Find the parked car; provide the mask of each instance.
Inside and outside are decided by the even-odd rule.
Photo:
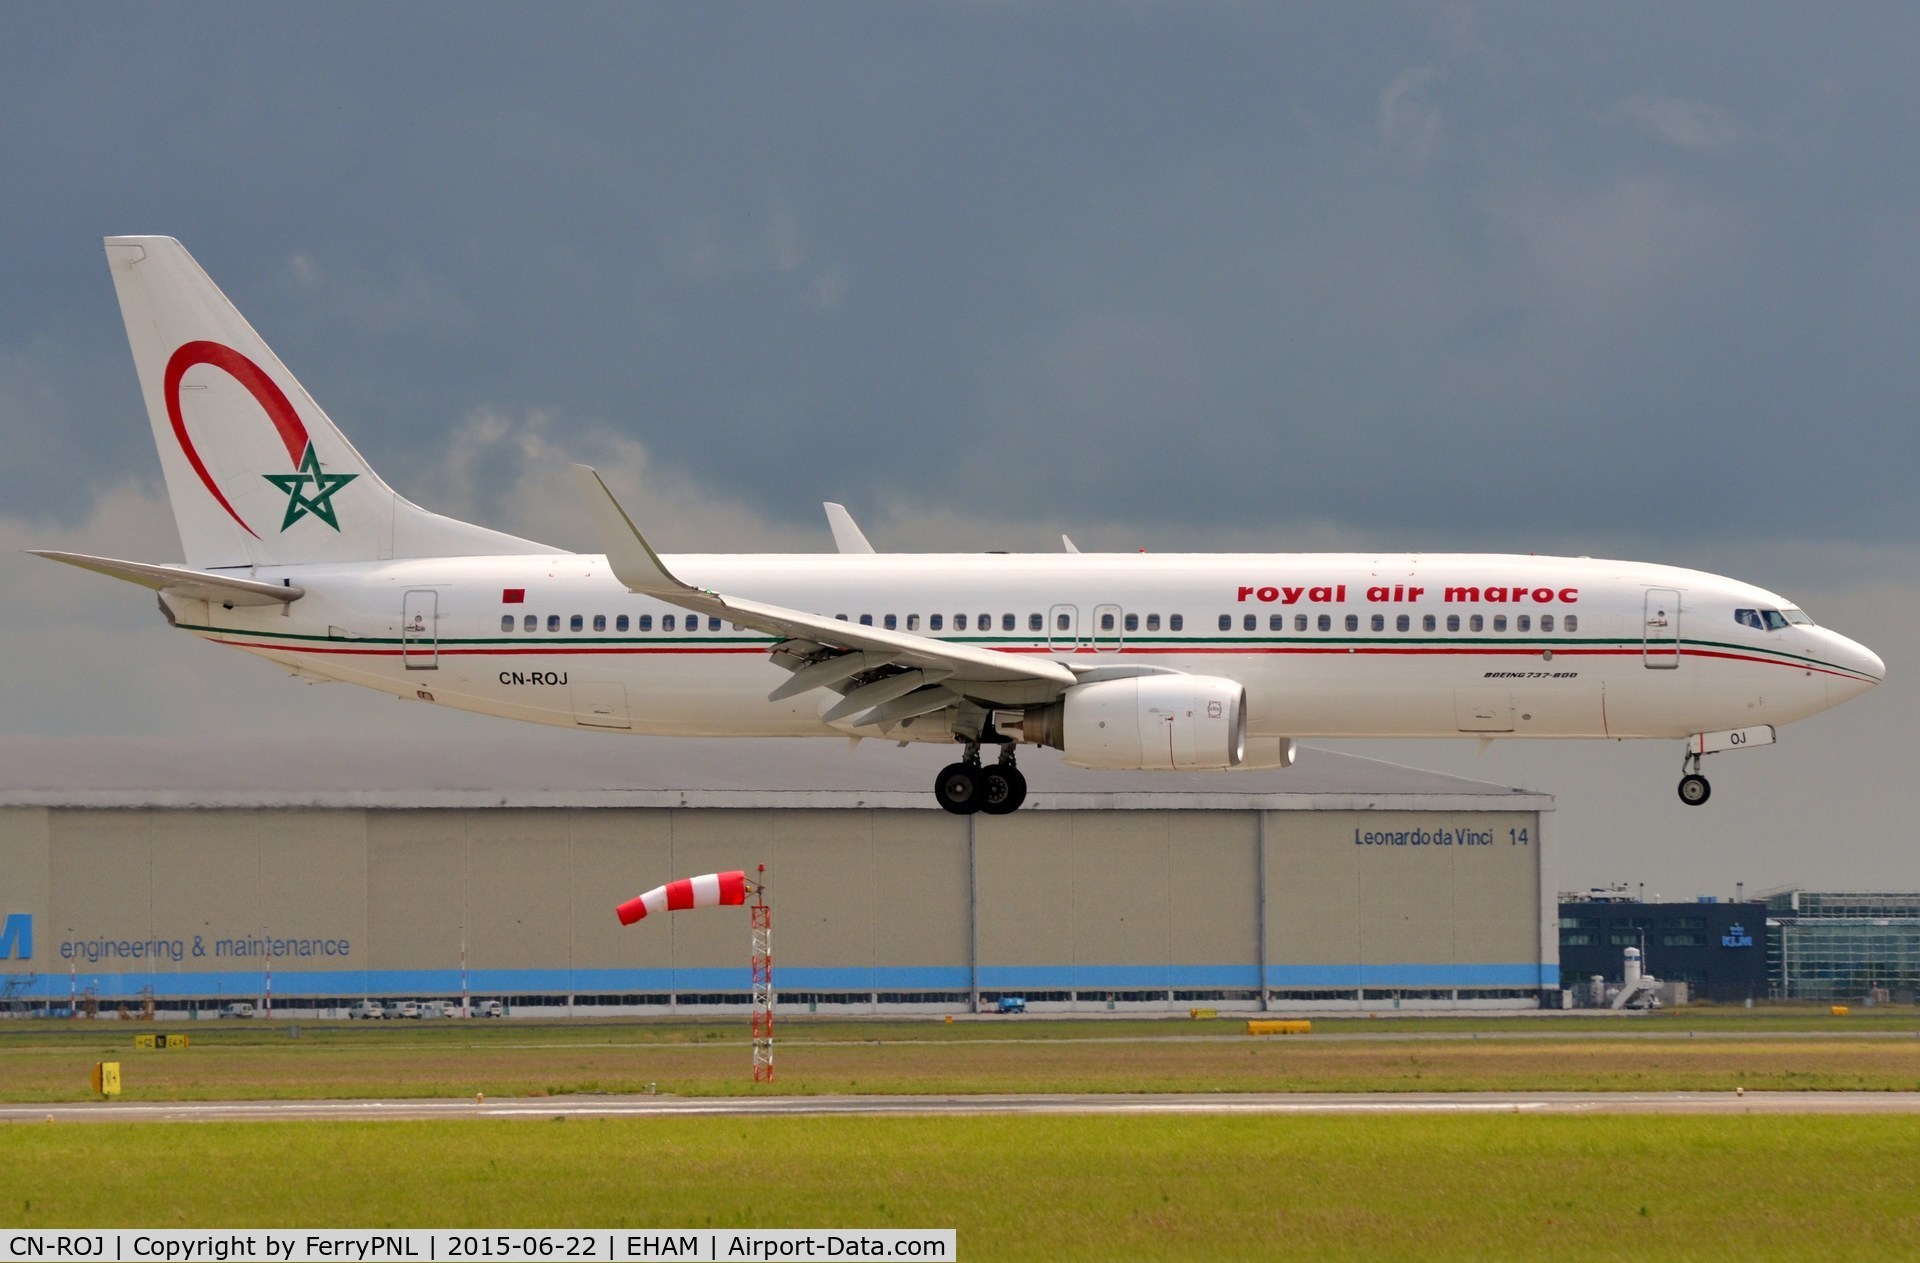
[[[473,1001],[469,1007],[470,1015],[477,1018],[499,1018],[504,1016],[504,1007],[499,1000],[483,1000]]]
[[[417,1019],[421,1017],[420,1005],[416,1002],[411,1000],[397,1000],[386,1003],[384,1015],[387,1019]]]
[[[423,1020],[459,1016],[459,1007],[458,1002],[434,1000],[419,1003],[419,1015]]]
[[[385,1011],[381,1003],[366,999],[355,1003],[348,1009],[347,1016],[350,1020],[357,1019],[379,1020],[385,1018]]]
[[[220,1011],[220,1018],[253,1018],[256,1014],[256,1007],[252,1002],[240,1001],[225,1004]]]

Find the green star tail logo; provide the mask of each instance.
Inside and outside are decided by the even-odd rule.
[[[289,500],[281,528],[283,532],[304,516],[311,514],[338,532],[340,528],[331,503],[332,495],[360,475],[323,472],[313,445],[309,442],[295,474],[261,475],[269,482],[288,494]]]

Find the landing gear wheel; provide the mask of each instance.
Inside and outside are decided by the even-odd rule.
[[[998,815],[1011,813],[1022,805],[1027,793],[1027,784],[1024,776],[1014,765],[1002,763],[993,767],[979,769],[979,774],[984,783],[983,802],[980,809],[988,814]]]
[[[1690,806],[1698,806],[1708,801],[1711,791],[1709,783],[1705,777],[1694,772],[1682,777],[1678,786],[1678,795],[1683,803]]]
[[[987,801],[986,784],[981,767],[962,762],[949,765],[938,774],[935,784],[936,797],[943,808],[953,814],[968,815],[982,810]]]

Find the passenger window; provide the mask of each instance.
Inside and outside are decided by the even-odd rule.
[[[501,620],[501,632],[513,632],[515,624],[514,616],[509,614],[503,616]]]
[[[1449,614],[1446,620],[1446,630],[1449,632],[1458,632],[1461,626],[1459,614]]]
[[[642,632],[651,632],[653,628],[653,617],[649,614],[643,614],[637,617],[638,630]]]
[[[1231,616],[1226,614],[1221,614],[1218,620],[1218,629],[1222,631],[1228,631],[1231,627]]]
[[[1295,615],[1295,630],[1298,632],[1307,632],[1309,625],[1309,621],[1308,616],[1303,613]]]
[[[689,633],[697,633],[700,628],[700,621],[697,615],[689,614],[684,617],[683,630]]]
[[[602,614],[598,614],[593,617],[592,629],[598,632],[606,631],[606,617]]]
[[[1493,616],[1493,625],[1492,630],[1497,633],[1504,633],[1507,629],[1507,617],[1503,614]]]
[[[1275,614],[1270,617],[1269,624],[1269,630],[1276,632],[1281,632],[1285,630],[1286,617],[1281,614]]]
[[[617,615],[616,622],[616,631],[623,633],[629,631],[630,625],[629,616],[625,614]]]
[[[1483,631],[1484,623],[1483,615],[1475,614],[1470,617],[1470,631],[1478,633]]]
[[[1246,614],[1243,619],[1243,630],[1250,632],[1257,630],[1257,616],[1250,614]]]
[[[873,626],[873,615],[863,613],[859,618],[859,623],[864,626]]]
[[[983,613],[979,617],[976,625],[978,630],[985,632],[992,631],[992,615]]]
[[[1028,621],[1029,630],[1033,632],[1041,632],[1044,628],[1044,621],[1042,616],[1038,613],[1030,613]]]
[[[538,620],[537,616],[529,614],[524,617],[523,628],[525,632],[531,633],[537,630],[538,624]]]
[[[1184,620],[1182,614],[1175,613],[1169,616],[1169,629],[1172,631],[1179,631],[1183,630]]]
[[[1554,631],[1555,627],[1555,615],[1547,614],[1540,617],[1540,628],[1543,633],[1550,633]]]
[[[1156,631],[1160,630],[1161,624],[1161,616],[1157,613],[1151,613],[1147,616],[1146,625],[1147,631]]]
[[[661,623],[661,627],[664,632],[671,632],[676,630],[676,616],[672,614],[667,614],[662,616]]]
[[[1349,632],[1354,632],[1359,630],[1359,617],[1355,614],[1349,614],[1344,617],[1345,629]]]
[[[1317,627],[1320,632],[1329,632],[1332,628],[1332,619],[1331,615],[1322,613],[1318,616]]]
[[[849,617],[846,613],[835,614],[836,621],[849,621]]]
[[[919,614],[909,614],[906,620],[906,630],[911,631],[919,630],[920,618]]]
[[[1005,632],[1013,632],[1016,628],[1016,616],[1010,613],[1002,615],[1002,630]]]
[[[1139,616],[1135,613],[1129,613],[1124,616],[1123,627],[1125,631],[1137,631],[1139,628]]]
[[[1071,617],[1068,613],[1058,613],[1056,617],[1056,630],[1063,632],[1070,631]],[[1107,629],[1111,629],[1112,621],[1110,613],[1106,618]]]
[[[708,630],[711,632],[717,632],[721,631],[722,621],[718,616],[710,616],[708,620]]]
[[[929,616],[929,629],[933,631],[939,631],[943,629],[944,623],[944,616],[940,614],[936,613]]]
[[[1383,631],[1385,626],[1385,615],[1376,613],[1370,617],[1370,629],[1375,632]]]
[[[1396,621],[1396,630],[1400,632],[1406,632],[1410,630],[1410,615],[1402,613],[1397,616]]]
[[[886,614],[883,618],[883,624],[885,629],[892,630],[897,629],[897,617],[893,614]]]
[[[954,615],[954,624],[955,630],[964,631],[968,629],[968,616],[962,613]]]
[[[1578,615],[1568,614],[1564,620],[1564,628],[1565,632],[1570,634],[1578,631]]]
[[[1531,615],[1523,614],[1516,617],[1515,624],[1517,632],[1526,633],[1531,630]]]
[[[1422,630],[1425,632],[1434,632],[1437,628],[1436,617],[1431,614],[1423,615],[1422,624]]]
[[[547,621],[547,631],[551,633],[557,633],[560,629],[560,616],[556,615],[549,615]]]
[[[576,614],[569,617],[569,629],[574,632],[581,632],[584,628],[584,620],[582,615]]]
[[[1115,629],[1115,620],[1114,615],[1110,612],[1101,614],[1100,625],[1102,631],[1111,631]]]

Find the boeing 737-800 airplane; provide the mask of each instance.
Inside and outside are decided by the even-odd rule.
[[[891,555],[873,552],[845,512],[831,513],[840,554],[658,556],[592,470],[579,471],[605,554],[573,554],[425,511],[398,495],[378,476],[175,239],[121,236],[105,243],[187,563],[163,565],[53,552],[39,554],[152,588],[171,626],[269,659],[292,671],[485,714],[569,727],[691,736],[869,736],[957,745],[962,752],[933,787],[949,812],[1012,812],[1027,792],[1014,758],[1019,745],[1053,746],[1080,768],[1201,770],[1286,767],[1299,737],[1660,738],[1685,741],[1681,800],[1704,803],[1703,754],[1773,742],[1776,727],[1861,694],[1883,677],[1882,660],[1770,592],[1725,577],[1653,564],[1515,555],[1211,554]]]

